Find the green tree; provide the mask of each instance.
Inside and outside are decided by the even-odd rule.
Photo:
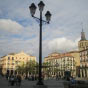
[[[35,74],[36,68],[36,62],[31,60],[29,62],[28,61],[25,67],[25,68],[28,74],[29,71],[29,74]]]
[[[17,68],[17,72],[21,74],[25,73],[25,64],[21,64],[23,65],[18,65]]]
[[[49,77],[51,72],[51,63],[49,62],[44,62],[43,65],[43,73]]]
[[[25,65],[24,63],[21,65],[17,66],[17,71],[22,74],[25,73],[27,77],[28,73],[30,74],[34,74],[32,75],[36,74],[36,69],[37,71],[36,65],[38,65],[38,63],[32,60],[28,61]]]

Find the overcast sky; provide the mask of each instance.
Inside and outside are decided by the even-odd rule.
[[[75,50],[77,50],[78,40],[79,42],[81,34],[82,28],[82,24],[83,22],[83,27],[86,37],[87,40],[88,38],[88,0],[44,0],[42,1],[46,4],[45,5],[43,13],[43,18],[45,21],[45,14],[48,9],[50,11],[52,15],[50,24],[43,24],[43,57],[46,57],[48,54],[56,51],[61,53],[64,52]],[[30,7],[31,3],[35,3],[36,7],[40,0],[0,0],[0,56],[2,56],[6,55],[10,53],[17,53],[23,51],[28,54],[36,56],[38,61],[39,49],[39,22],[31,17],[29,9],[29,5]],[[36,12],[35,16],[39,17],[39,13],[38,6]]]

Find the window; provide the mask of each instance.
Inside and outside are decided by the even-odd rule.
[[[8,57],[8,60],[10,60],[10,57]]]
[[[80,48],[81,46],[81,42],[79,46]]]
[[[80,57],[82,57],[82,53],[80,51]]]
[[[82,58],[80,58],[80,61],[82,61]]]
[[[14,57],[12,57],[12,60],[14,60]]]
[[[67,61],[69,61],[69,58],[67,58]]]
[[[18,64],[18,61],[14,62],[17,64]]]
[[[85,46],[87,46],[87,42],[86,41]]]
[[[81,43],[81,46],[83,46],[83,43]]]

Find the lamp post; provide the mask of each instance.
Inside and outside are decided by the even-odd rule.
[[[44,22],[49,23],[51,18],[51,14],[48,10],[45,15],[46,19],[46,21],[42,20],[42,12],[44,8],[45,4],[44,5],[43,1],[40,1],[40,3],[38,5],[40,13],[40,18],[35,17],[34,15],[37,7],[36,7],[34,3],[31,4],[31,6],[29,6],[30,12],[32,17],[39,20],[40,22],[40,33],[39,46],[39,79],[37,85],[43,85],[42,78],[42,22]]]

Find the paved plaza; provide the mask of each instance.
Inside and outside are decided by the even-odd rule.
[[[57,81],[53,79],[51,80],[46,80],[45,79],[44,84],[48,86],[48,88],[64,88],[63,81],[64,80],[59,80]],[[0,77],[0,88],[19,88],[19,86],[14,85],[16,86],[9,86],[8,84],[8,80],[7,82],[6,78],[4,78]],[[37,85],[36,84],[37,81],[33,81],[23,80],[22,82],[22,86],[21,84],[20,88],[33,88],[33,85]]]

